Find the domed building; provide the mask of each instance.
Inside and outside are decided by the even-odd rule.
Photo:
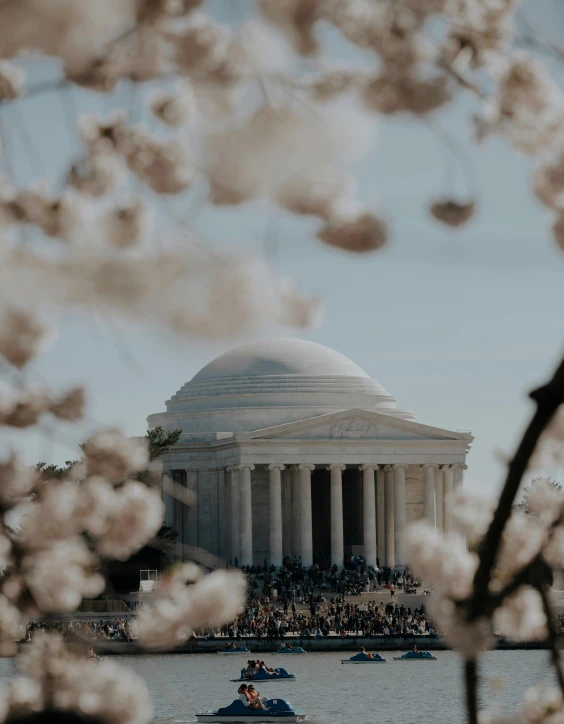
[[[440,528],[449,528],[448,494],[461,483],[472,435],[441,429],[416,422],[413,413],[396,407],[395,398],[350,359],[331,349],[305,340],[275,339],[242,345],[211,361],[166,402],[166,412],[149,415],[149,428],[182,429],[182,436],[163,461],[163,491],[173,481],[195,493],[195,504],[188,507],[164,492],[167,521],[179,534],[177,557],[182,560],[186,546],[199,546],[222,558],[244,565],[265,561],[280,567],[284,556],[299,556],[306,567],[315,562],[343,565],[345,556],[363,554],[370,565],[405,566],[404,538],[407,523],[423,517]]]

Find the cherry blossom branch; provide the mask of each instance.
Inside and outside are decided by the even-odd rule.
[[[482,615],[484,605],[488,599],[488,587],[491,574],[499,549],[503,532],[524,474],[528,468],[529,462],[542,435],[559,406],[564,402],[564,360],[562,360],[552,378],[546,385],[533,391],[529,396],[537,403],[537,408],[524,434],[513,459],[509,464],[507,477],[491,524],[480,546],[479,555],[479,565],[475,575],[472,594],[469,601],[468,618],[471,622]]]
[[[542,563],[542,559],[539,553],[531,562],[515,575],[511,581],[497,594],[489,596],[487,605],[488,613],[492,613],[502,604],[504,600],[517,590],[523,585],[527,584],[531,584],[531,580],[534,575],[536,568]]]
[[[479,564],[474,578],[472,592],[467,604],[467,620],[472,621],[495,610],[501,601],[518,588],[531,576],[536,559],[529,564],[495,597],[489,593],[489,583],[500,546],[504,529],[511,514],[513,504],[523,477],[529,465],[530,460],[544,431],[559,407],[564,401],[564,358],[549,382],[531,393],[530,397],[536,402],[537,408],[508,467],[508,474],[491,524],[481,543],[479,551]],[[477,663],[468,658],[465,663],[465,678],[468,719],[470,724],[477,724],[477,698],[478,676]],[[538,580],[533,583],[541,595],[547,618],[548,638],[552,653],[552,659],[561,688],[564,694],[564,676],[561,669],[556,646],[556,637],[545,587]]]

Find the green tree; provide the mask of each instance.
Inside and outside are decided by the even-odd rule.
[[[162,427],[158,426],[156,428],[147,431],[146,437],[148,441],[149,453],[149,457],[150,461],[158,459],[165,455],[178,441],[182,431],[179,429],[169,432],[165,431]]]
[[[149,459],[150,463],[162,458],[179,440],[181,433],[180,429],[169,432],[159,426],[147,431],[146,438],[148,443]],[[137,474],[136,479],[148,485],[152,485],[160,483],[160,475],[156,475],[150,469]]]
[[[44,480],[53,479],[57,479],[61,480],[65,478],[70,470],[78,461],[65,461],[64,466],[58,466],[54,464],[48,464],[45,462],[40,462],[35,465],[36,470]]]

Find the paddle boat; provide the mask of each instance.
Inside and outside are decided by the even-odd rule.
[[[365,664],[386,663],[386,659],[385,659],[378,654],[374,654],[370,656],[365,652],[360,652],[350,658],[345,660],[341,660],[341,664]]]
[[[298,646],[294,647],[294,646],[284,644],[276,653],[281,654],[303,654],[307,653],[302,647]]]
[[[437,657],[433,656],[430,652],[426,651],[410,651],[400,657],[394,657],[394,660],[399,661],[430,661],[437,660]]]
[[[224,649],[215,653],[222,655],[226,655],[250,653],[249,649],[241,645],[237,647]]]
[[[262,682],[278,681],[283,680],[296,681],[296,676],[287,672],[284,668],[275,668],[273,674],[260,668],[259,671],[248,676],[250,672],[246,669],[242,669],[240,674],[241,678],[230,681],[237,682],[253,682],[257,681]]]
[[[301,722],[305,720],[306,716],[305,712],[295,711],[291,703],[275,697],[274,699],[265,700],[266,709],[252,709],[244,705],[239,699],[235,699],[231,704],[215,711],[205,712],[196,714],[196,718],[198,722]]]

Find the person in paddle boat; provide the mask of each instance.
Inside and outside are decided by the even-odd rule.
[[[276,673],[273,668],[269,667],[267,667],[264,661],[260,661],[260,670],[264,671],[270,675],[275,675]]]
[[[281,649],[282,650],[288,650],[293,651],[294,649],[293,645],[292,645],[289,643],[284,643]]]
[[[258,672],[259,668],[259,662],[255,660],[248,660],[246,669],[245,674],[245,678],[250,679]]]
[[[255,709],[267,710],[268,708],[265,704],[263,700],[255,689],[254,685],[250,684],[247,689],[247,693],[249,697],[251,702],[250,706]]]
[[[412,653],[417,655],[421,655],[421,653],[417,647],[417,646],[418,645],[414,644],[411,650]]]
[[[225,644],[224,649],[225,651],[232,650],[237,650],[237,648],[235,644],[231,642],[229,642]]]
[[[251,701],[247,693],[247,688],[248,688],[246,684],[241,684],[238,690],[238,698],[245,707],[249,707],[251,702]]]
[[[365,648],[363,647],[361,647],[360,653],[364,655],[367,659],[373,659],[374,657],[372,653],[367,652]]]

